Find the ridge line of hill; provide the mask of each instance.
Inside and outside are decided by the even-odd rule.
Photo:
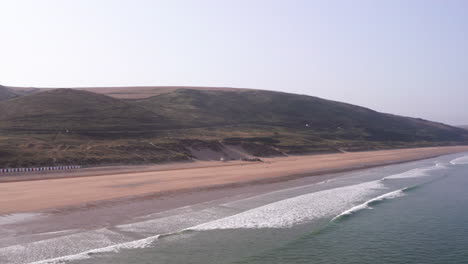
[[[147,164],[171,161],[249,159],[256,157],[302,154],[433,146],[464,145],[468,143],[468,130],[422,119],[382,113],[363,107],[311,96],[263,90],[203,87],[189,88],[184,86],[99,88],[57,89],[11,88],[0,85],[0,167],[24,167],[48,165],[90,165]]]

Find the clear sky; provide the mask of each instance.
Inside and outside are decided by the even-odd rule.
[[[468,124],[468,0],[321,0],[186,0],[0,0],[0,84],[14,86],[56,87],[163,85],[216,86],[255,88],[306,94],[360,105],[380,111],[428,119],[453,124]]]

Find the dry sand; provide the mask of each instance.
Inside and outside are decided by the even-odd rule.
[[[65,178],[24,180],[21,176],[14,178],[9,177],[9,182],[0,183],[0,214],[24,212],[33,212],[59,208],[73,207],[100,201],[180,193],[190,191],[232,187],[282,181],[301,177],[317,175],[398,163],[433,157],[453,153],[468,151],[468,146],[453,147],[421,148],[364,152],[301,156],[294,156],[264,159],[264,163],[254,162],[200,162],[155,166],[123,167],[85,170],[74,174],[58,174]]]

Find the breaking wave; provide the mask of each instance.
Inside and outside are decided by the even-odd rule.
[[[239,206],[235,201],[217,206],[195,211],[189,208],[177,214],[135,223],[114,226],[112,230],[94,231],[87,233],[84,238],[82,233],[55,239],[48,247],[58,246],[69,249],[72,242],[76,243],[77,238],[82,244],[79,248],[83,251],[73,250],[65,250],[61,252],[63,256],[44,254],[42,250],[46,241],[33,242],[27,246],[29,252],[34,251],[41,259],[32,259],[28,257],[11,263],[50,264],[57,264],[76,260],[92,258],[99,254],[115,253],[125,249],[134,249],[150,247],[155,241],[164,237],[188,231],[196,231],[222,229],[277,228],[286,228],[296,225],[320,219],[332,219],[331,222],[353,214],[364,209],[371,209],[373,204],[386,200],[404,196],[406,191],[414,187],[404,188],[377,196],[389,188],[384,185],[386,179],[396,179],[429,176],[429,172],[446,168],[445,164],[436,164],[432,166],[413,169],[402,173],[391,175],[379,180],[314,192],[279,200],[250,209]],[[8,250],[12,253],[9,257],[19,256],[25,250],[24,246],[17,245],[0,250]],[[468,163],[468,155],[451,161],[450,164],[462,164]],[[129,242],[129,237],[125,235],[130,233],[140,237],[151,236]],[[281,191],[276,191],[275,194],[281,196]],[[244,200],[251,202],[252,197]],[[305,188],[301,186],[293,189]]]
[[[37,261],[29,262],[29,264],[58,264],[70,261],[86,259],[92,258],[95,254],[116,253],[123,249],[133,249],[146,248],[159,239],[168,236],[188,231],[197,231],[219,229],[252,228],[285,228],[297,224],[323,217],[329,217],[335,214],[339,213],[332,221],[341,217],[369,207],[373,203],[402,196],[404,192],[407,188],[391,192],[385,194],[369,200],[361,205],[355,206],[350,209],[345,210],[357,202],[386,188],[380,181],[373,181],[360,184],[337,188],[308,194],[279,201],[259,207],[221,219],[204,223],[176,232],[156,235],[142,239],[103,247],[69,255]]]
[[[377,202],[396,198],[401,197],[405,195],[405,193],[404,192],[409,188],[405,188],[398,190],[387,193],[377,197],[369,200],[363,203],[344,211],[338,215],[334,217],[331,221],[334,221],[341,218],[345,216],[348,216],[353,214],[356,212],[366,209],[372,209],[371,205]]]
[[[235,215],[192,227],[186,230],[202,230],[225,229],[248,228],[283,228],[320,218],[331,216],[347,208],[358,201],[362,200],[380,190],[385,188],[383,184],[379,181],[373,181],[360,184],[332,189],[303,195],[283,200],[252,209]]]
[[[464,157],[460,157],[455,159],[449,162],[453,165],[457,165],[468,164],[468,156],[462,156]]]
[[[438,163],[432,166],[425,167],[413,169],[402,173],[391,175],[383,178],[382,180],[393,179],[411,178],[429,176],[429,172],[442,169],[446,169],[447,168],[444,164]]]

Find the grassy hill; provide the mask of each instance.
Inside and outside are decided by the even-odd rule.
[[[361,107],[310,96],[267,91],[205,91],[186,89],[180,89],[173,92],[141,100],[135,100],[134,104],[159,113],[184,127],[222,126],[231,125],[254,125],[273,126],[294,129],[299,129],[312,133],[318,133],[324,136],[346,139],[380,140],[385,141],[443,141],[452,140],[457,141],[466,139],[466,134],[459,129],[438,123],[417,119],[379,113],[375,111]]]
[[[225,87],[205,87],[183,86],[137,86],[135,87],[117,87],[81,88],[75,88],[81,90],[102,94],[115,98],[122,99],[142,99],[151,97],[172,92],[181,89],[185,89],[207,91],[231,91],[248,90],[252,89],[235,88]]]
[[[109,132],[118,131],[129,131],[133,129],[157,129],[167,125],[169,121],[158,115],[141,107],[136,106],[125,101],[90,92],[70,89],[53,89],[39,92],[4,101],[0,103],[0,129],[16,132],[23,131],[33,133],[43,133],[69,130],[76,132],[85,132],[97,130]]]
[[[425,146],[466,144],[468,140],[468,131],[442,124],[424,120],[381,113],[366,108],[304,95],[246,89],[189,87],[135,87],[131,88],[106,88],[29,90],[25,93],[6,94],[0,102],[0,167],[70,164],[127,164],[150,163],[208,157],[212,159],[309,153],[317,153]]]

